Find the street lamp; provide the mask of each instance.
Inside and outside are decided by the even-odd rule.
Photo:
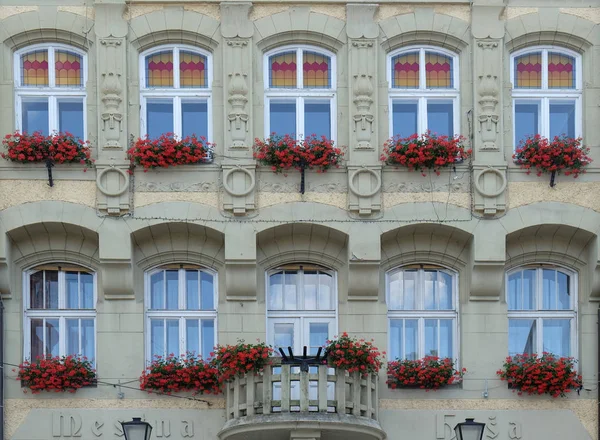
[[[474,422],[474,418],[468,418],[462,423],[458,423],[454,428],[456,435],[456,440],[482,440],[485,427],[485,423]]]
[[[125,440],[150,440],[151,435],[152,427],[148,422],[143,421],[138,417],[134,417],[132,421],[126,422],[121,422],[123,430]]]

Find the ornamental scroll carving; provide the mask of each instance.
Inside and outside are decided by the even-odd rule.
[[[229,107],[227,116],[228,122],[228,130],[230,137],[230,149],[248,149],[247,141],[248,131],[248,125],[250,117],[248,111],[248,95],[249,91],[247,81],[248,76],[245,72],[244,57],[248,44],[248,40],[236,38],[227,40],[227,45],[230,49],[233,69],[228,75],[228,86],[227,90]]]
[[[362,149],[373,150],[372,138],[374,119],[374,115],[372,111],[372,105],[374,101],[373,96],[374,91],[372,81],[373,77],[367,70],[369,63],[368,59],[374,42],[367,40],[358,40],[351,42],[357,53],[358,69],[358,73],[354,75],[354,102],[356,110],[353,116],[354,125],[353,129],[355,133],[357,142],[356,149]]]
[[[493,60],[496,56],[498,45],[498,41],[479,41],[477,46],[481,49],[482,68],[481,73],[478,77],[478,82],[477,87],[479,108],[478,121],[478,128],[481,143],[480,150],[495,151],[499,149],[497,142],[499,131],[500,116],[498,111],[499,95],[499,79],[494,68],[496,63]]]
[[[102,73],[101,94],[102,110],[101,108],[100,116],[102,123],[102,130],[104,137],[103,149],[122,149],[120,139],[122,130],[123,116],[121,106],[123,99],[123,90],[121,82],[121,74],[117,70],[115,62],[119,58],[122,42],[120,39],[103,39],[99,41],[105,49],[105,54],[108,64],[106,71]]]

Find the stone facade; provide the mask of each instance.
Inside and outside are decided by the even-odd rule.
[[[17,51],[36,44],[56,43],[82,50],[86,59],[85,137],[91,141],[96,166],[86,172],[76,164],[53,167],[55,185],[49,188],[45,164],[0,163],[0,291],[5,310],[5,363],[17,366],[26,356],[25,308],[26,271],[41,265],[65,263],[83,266],[96,275],[96,365],[103,384],[78,391],[75,396],[23,394],[11,368],[5,366],[5,433],[10,440],[121,437],[116,421],[142,415],[155,425],[154,435],[167,438],[216,439],[226,420],[224,398],[199,396],[190,400],[146,394],[136,388],[148,355],[145,282],[148,271],[166,264],[194,264],[211,270],[217,281],[216,341],[221,344],[266,339],[269,330],[266,315],[267,272],[277,267],[297,263],[320,265],[336,273],[335,330],[373,339],[379,348],[389,349],[389,331],[385,273],[400,266],[422,264],[441,266],[456,273],[458,318],[456,356],[468,371],[462,385],[435,392],[387,389],[384,373],[379,374],[379,421],[388,438],[452,439],[452,426],[468,416],[488,423],[484,438],[496,440],[550,438],[598,439],[597,386],[597,313],[600,289],[600,173],[600,7],[595,0],[393,1],[369,4],[361,2],[235,2],[84,0],[5,0],[0,3],[0,134],[8,134],[21,127],[15,99]],[[323,174],[307,171],[305,194],[299,194],[299,173],[275,174],[252,159],[252,141],[265,135],[265,53],[282,46],[302,44],[336,54],[335,141],[346,148],[343,166]],[[495,375],[508,353],[507,270],[548,264],[569,269],[576,280],[574,347],[585,388],[564,398],[517,396]],[[514,145],[510,54],[527,47],[562,48],[577,54],[581,67],[580,132],[595,161],[578,180],[562,175],[551,189],[546,175],[527,174],[512,161]],[[453,53],[459,69],[456,125],[474,151],[472,162],[427,175],[386,166],[379,160],[384,141],[390,137],[389,54],[404,47],[437,47]],[[141,134],[143,120],[140,75],[141,52],[163,45],[195,47],[210,55],[210,140],[216,144],[212,163],[129,173],[128,142]]]

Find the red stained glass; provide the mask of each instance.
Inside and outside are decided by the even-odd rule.
[[[327,88],[331,87],[330,61],[330,57],[312,52],[303,52],[303,86],[306,88]]]
[[[397,56],[392,59],[392,87],[397,88],[419,88],[419,52],[412,52]]]
[[[180,87],[206,87],[206,57],[192,52],[182,51],[180,53]]]
[[[72,52],[56,50],[55,55],[55,68],[56,86],[83,86],[82,69],[82,57]]]
[[[548,52],[548,88],[555,88],[568,89],[575,88],[575,58],[563,54]]]
[[[453,61],[451,57],[442,54],[431,52],[426,52],[425,56],[426,84],[426,88],[452,88],[452,75],[453,71],[452,66]]]
[[[269,58],[270,68],[270,87],[275,88],[295,88],[297,85],[297,76],[296,53],[295,51],[293,52],[289,52],[273,56]]]
[[[40,50],[38,51],[30,52],[21,56],[21,83],[25,86],[49,86],[48,55],[48,50]]]
[[[172,51],[166,51],[151,55],[146,58],[146,70],[147,78],[146,77],[147,87],[173,87],[173,55]]]
[[[514,62],[515,66],[514,68],[515,82],[515,88],[527,88],[532,89],[541,88],[542,82],[542,68],[541,61],[542,55],[539,53],[532,53],[516,57]]]

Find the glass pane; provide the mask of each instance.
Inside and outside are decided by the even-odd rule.
[[[405,270],[403,276],[404,277],[403,284],[403,301],[402,310],[416,310],[416,288],[418,273],[416,270]]]
[[[83,101],[63,100],[58,100],[59,131],[65,133],[69,133],[73,135],[78,139],[85,140],[85,136],[83,130],[84,124]]]
[[[425,307],[426,310],[448,310],[452,309],[452,278],[450,275],[440,271],[434,270],[424,270],[425,284],[425,293],[424,291]]]
[[[514,88],[520,88],[537,89],[541,88],[542,69],[541,60],[541,52],[536,52],[523,55],[515,58],[514,63],[514,73],[515,81]]]
[[[403,347],[404,343],[403,338],[404,338],[403,325],[404,320],[396,319],[392,319],[390,322],[390,361],[402,358]]]
[[[330,67],[331,63],[330,57],[313,52],[305,51],[303,54],[303,78],[304,88],[331,88],[331,71]]]
[[[195,87],[207,87],[207,82],[206,57],[195,53],[181,50],[179,54],[180,60],[180,85],[182,88]]]
[[[576,75],[575,77],[576,67],[575,58],[564,54],[549,52],[548,55],[548,87],[551,88],[572,89],[576,87],[575,81]]]
[[[294,350],[294,325],[291,323],[275,323],[274,326],[274,347],[277,353],[279,347],[283,348],[286,355],[288,351],[286,347],[292,347],[292,350]]]
[[[556,274],[556,270],[551,270],[543,269],[543,302],[542,308],[546,310],[557,310],[557,293]]]
[[[437,271],[424,271],[424,308],[427,310],[437,310],[438,308],[439,301],[437,289]]]
[[[315,355],[319,347],[324,346],[329,336],[329,323],[309,323],[309,337],[310,343],[309,350],[309,354]]]
[[[171,50],[168,50],[151,55],[146,58],[146,87],[173,87],[173,54]]]
[[[415,360],[418,358],[418,320],[414,319],[404,319],[404,359]]]
[[[21,84],[24,86],[49,86],[48,57],[48,50],[46,49],[31,52],[21,55]]]
[[[320,286],[319,284],[318,305],[319,310],[330,310],[334,309],[332,304],[333,294],[333,277],[328,274],[320,273],[319,278]]]
[[[151,309],[165,309],[164,288],[164,270],[156,273],[151,276]]]
[[[571,355],[570,342],[570,319],[545,319],[543,322],[543,351],[551,353],[561,357],[568,357]]]
[[[22,99],[22,132],[31,134],[38,131],[45,135],[49,135],[48,99],[38,98],[34,100],[28,99]]]
[[[316,310],[318,307],[317,300],[319,284],[319,275],[317,271],[304,271],[304,292],[306,300],[305,303],[305,310]]]
[[[149,138],[153,139],[157,138],[166,133],[173,133],[173,104],[171,99],[166,100],[157,100],[147,101],[146,109],[147,111],[146,131]]]
[[[93,319],[81,319],[81,331],[82,333],[81,337],[82,355],[93,361],[95,360],[95,327]]]
[[[396,56],[392,58],[392,88],[419,88],[419,52],[417,51]]]
[[[79,340],[79,319],[66,319],[66,332],[67,330],[66,339],[66,345],[67,355],[80,355]]]
[[[439,354],[440,358],[454,358],[453,349],[453,321],[450,319],[441,319],[439,322],[439,337],[440,341],[439,346]]]
[[[393,134],[397,136],[407,137],[418,132],[418,101],[394,101],[392,106],[393,112]]]
[[[178,277],[179,275],[177,270],[166,270],[166,286],[167,292],[166,305],[166,309],[170,310],[174,310],[178,309]]]
[[[58,309],[58,271],[47,270],[45,273],[45,291],[46,295],[45,300],[46,301],[45,308],[50,309]]]
[[[283,273],[277,273],[269,276],[269,310],[283,310]]]
[[[43,297],[43,283],[44,271],[39,271],[30,275],[30,307],[33,309],[39,309],[44,308]]]
[[[283,293],[284,309],[287,310],[295,310],[298,308],[297,287],[297,281],[298,275],[296,272],[292,272],[286,271],[284,274],[284,295]]]
[[[569,276],[561,272],[557,272],[557,283],[558,281],[557,290],[557,309],[562,310],[572,309],[571,302]]]
[[[391,310],[395,310],[402,309],[402,305],[403,303],[402,299],[403,287],[402,289],[403,277],[402,279],[403,271],[398,271],[393,273],[388,276],[388,291],[389,301],[388,308]]]
[[[439,135],[454,136],[453,123],[453,105],[452,101],[435,101],[429,100],[427,103],[428,130]]]
[[[93,278],[94,278],[92,274],[80,272],[79,274],[80,284],[80,295],[82,299],[82,308],[87,309],[94,309],[94,293]]]
[[[517,146],[528,137],[530,137],[540,132],[539,125],[540,103],[537,101],[515,101],[515,119],[514,123],[515,129],[515,146]]]
[[[164,324],[164,320],[160,319],[152,319],[150,324],[151,342],[151,351],[152,359],[154,359],[158,356],[164,357],[165,355]]]
[[[186,355],[188,353],[196,355],[201,355],[200,351],[200,347],[199,320],[195,319],[186,319]]]
[[[203,359],[210,359],[210,354],[213,350],[215,343],[215,333],[214,320],[201,320],[202,330],[202,355]]]
[[[305,137],[315,135],[319,138],[324,135],[327,139],[331,138],[331,114],[330,101],[325,102],[305,102],[305,122],[304,133]]]
[[[205,272],[201,272],[200,278],[201,280],[201,304],[202,310],[215,310],[215,294],[214,277],[212,274]]]
[[[295,138],[296,134],[296,102],[276,102],[270,101],[270,132],[282,136],[287,134]]]
[[[550,101],[550,139],[552,140],[556,136],[565,135],[571,138],[575,138],[575,108],[576,104],[575,101]]]
[[[453,61],[452,57],[432,52],[426,52],[425,57],[426,67],[425,65],[426,75],[426,88],[453,88]]]
[[[175,356],[179,356],[184,353],[180,353],[179,338],[179,320],[166,320],[167,328],[167,354],[174,354]]]
[[[296,53],[295,51],[293,52],[288,52],[272,56],[269,58],[270,70],[270,88],[296,88],[297,76]]]
[[[199,271],[195,270],[185,270],[186,282],[186,292],[187,310],[200,310],[199,285]]]
[[[31,360],[34,361],[39,357],[42,357],[44,354],[44,342],[43,323],[43,319],[31,319]]]
[[[182,102],[182,135],[183,137],[195,135],[199,138],[208,138],[208,121],[207,102]]]
[[[47,355],[59,356],[59,319],[46,319],[46,336],[45,345],[46,343],[45,351]]]
[[[509,355],[512,356],[519,354],[531,354],[536,352],[536,321],[533,319],[509,319]]]
[[[56,86],[73,87],[79,87],[83,86],[83,73],[82,66],[83,64],[81,56],[75,53],[59,50],[55,50],[55,74]]]
[[[444,272],[438,271],[438,286],[439,308],[441,310],[449,310],[453,309],[453,279],[451,275]]]
[[[79,295],[79,272],[65,272],[66,294],[66,307],[69,309],[76,309],[80,308]]]
[[[509,276],[508,287],[508,296],[507,298],[509,310],[532,310],[535,306],[535,289],[536,271],[529,269],[513,273]]]
[[[438,328],[439,324],[437,319],[425,319],[425,350],[424,352],[425,356],[440,356],[438,348]]]

